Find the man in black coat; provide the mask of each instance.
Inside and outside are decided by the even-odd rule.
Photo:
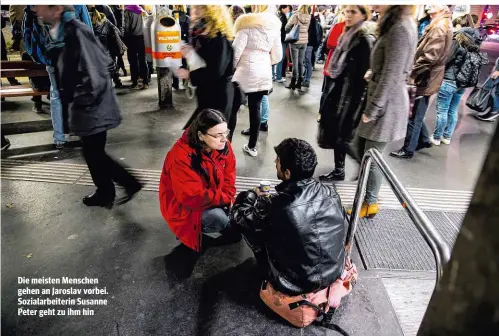
[[[52,39],[47,45],[47,52],[55,67],[57,85],[64,107],[63,112],[65,128],[81,138],[83,145],[83,153],[97,191],[83,198],[83,203],[88,206],[99,206],[111,208],[115,200],[115,189],[113,180],[124,187],[126,195],[117,200],[118,205],[128,202],[142,187],[140,183],[118,163],[108,156],[105,150],[107,131],[117,127],[121,122],[120,112],[112,86],[108,66],[112,61],[89,27],[75,19],[74,8],[70,5],[36,5],[35,10],[38,17],[51,26],[50,35]]]
[[[277,177],[284,182],[276,186],[277,194],[270,196],[264,194],[257,188],[239,194],[232,209],[233,226],[240,229],[263,271],[263,276],[280,292],[289,295],[305,294],[328,287],[340,277],[344,269],[345,257],[344,243],[346,234],[345,215],[339,195],[333,187],[326,186],[312,178],[317,164],[316,154],[311,145],[303,140],[290,138],[284,140],[275,149],[277,156],[276,161]]]

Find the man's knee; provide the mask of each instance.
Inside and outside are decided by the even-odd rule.
[[[213,208],[204,211],[202,215],[202,233],[217,233],[221,231],[229,225],[229,219],[227,215],[223,209],[219,208]]]

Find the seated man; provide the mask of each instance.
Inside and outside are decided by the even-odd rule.
[[[277,155],[276,161],[277,177],[284,182],[275,187],[278,194],[267,196],[258,189],[242,192],[237,198],[232,210],[234,224],[238,226],[251,249],[252,249],[265,278],[270,281],[274,288],[284,294],[297,295],[313,292],[328,287],[340,277],[344,268],[345,256],[344,244],[346,232],[345,215],[339,195],[334,188],[325,185],[312,178],[317,164],[316,152],[306,141],[293,138],[286,139],[275,148]]]

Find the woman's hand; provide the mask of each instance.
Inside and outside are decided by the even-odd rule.
[[[362,117],[362,121],[365,123],[367,123],[371,121],[373,119],[371,119],[365,114],[363,114]]]
[[[494,71],[493,73],[492,71],[491,78],[495,80],[496,79],[499,77],[499,71]]]
[[[364,77],[364,79],[367,81],[365,82],[369,82],[371,80],[372,74],[372,70],[369,69],[366,73]]]
[[[192,46],[187,44],[183,44],[181,47],[180,51],[181,51],[183,58],[188,58],[190,55],[194,50]]]
[[[190,74],[189,70],[181,68],[180,68],[176,70],[176,76],[179,78],[184,80],[189,79]]]

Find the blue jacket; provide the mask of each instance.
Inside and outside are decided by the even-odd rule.
[[[46,55],[46,46],[50,41],[51,39],[48,26],[40,23],[33,9],[33,5],[29,5],[25,7],[24,24],[24,32],[25,50],[30,55],[34,62],[39,63],[37,64],[51,65],[51,61]],[[84,5],[74,5],[76,19],[80,20],[92,29],[91,19],[87,7]]]

